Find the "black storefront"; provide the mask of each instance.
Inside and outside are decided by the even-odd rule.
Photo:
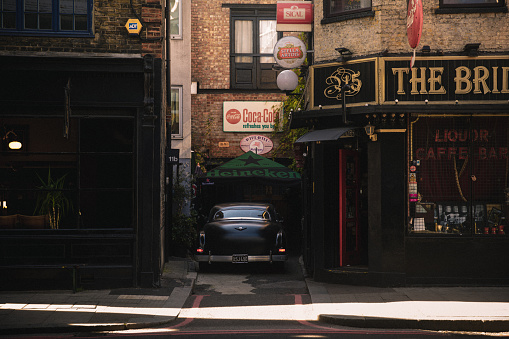
[[[73,288],[91,288],[133,286],[152,286],[158,282],[163,259],[160,198],[161,166],[161,62],[151,57],[25,57],[0,57],[2,80],[0,87],[0,125],[2,138],[0,162],[0,285],[1,289]],[[21,149],[11,149],[9,143],[14,140],[21,142]]]
[[[428,284],[508,284],[509,264],[505,259],[509,253],[506,220],[508,216],[509,134],[509,58],[505,56],[477,57],[441,56],[437,57],[418,57],[414,68],[409,69],[409,57],[372,58],[344,63],[333,63],[312,66],[310,72],[312,86],[307,110],[295,112],[292,117],[292,128],[307,126],[312,130],[297,141],[305,156],[305,174],[304,261],[315,279],[378,285]]]

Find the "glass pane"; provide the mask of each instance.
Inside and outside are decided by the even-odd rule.
[[[235,20],[235,53],[247,53],[249,54],[253,53],[253,22],[250,20]],[[239,56],[235,58],[235,63],[253,63],[252,57],[248,56]]]
[[[259,25],[259,30],[260,48],[259,52],[262,54],[273,54],[274,47],[277,42],[276,20],[260,20]],[[265,57],[261,57],[260,60],[261,63],[275,63],[274,57],[270,56]]]
[[[15,14],[13,13],[4,13],[3,16],[2,28],[15,28],[16,26],[15,18]]]
[[[443,4],[448,5],[471,5],[480,4],[478,5],[487,4],[498,4],[501,2],[498,0],[443,0]]]
[[[16,9],[16,1],[14,0],[3,0],[2,3],[2,10],[5,11],[15,11]]]
[[[180,0],[171,0],[170,3],[171,12],[170,19],[170,31],[171,35],[180,35],[179,29],[180,19]]]
[[[75,14],[87,14],[87,1],[85,0],[75,0],[74,4],[75,8],[74,7]]]
[[[88,25],[87,16],[83,15],[75,16],[75,30],[78,31],[87,31],[88,29]]]
[[[25,14],[25,28],[30,29],[37,29],[37,14]]]
[[[134,201],[132,191],[82,191],[80,198],[81,207],[80,210],[82,228],[129,228],[133,227],[133,221]]]
[[[38,8],[37,0],[25,0],[25,11],[36,12]]]
[[[60,0],[60,13],[65,14],[72,14],[73,12],[73,0]]]
[[[52,11],[52,0],[39,0],[39,12],[44,13],[51,13]]]
[[[171,89],[171,133],[174,134],[180,134],[180,100],[179,89]]]
[[[133,121],[129,119],[83,119],[81,123],[81,152],[133,152],[133,142],[134,134]]]
[[[51,14],[40,14],[39,17],[39,29],[50,29],[52,28],[52,24],[51,20],[52,20]]]
[[[60,23],[60,29],[63,30],[72,30],[73,28],[73,16],[71,15],[61,15],[60,18],[61,22]]]
[[[366,8],[370,8],[371,6],[371,0],[329,0],[329,4],[330,4],[329,10],[330,14],[334,14]]]

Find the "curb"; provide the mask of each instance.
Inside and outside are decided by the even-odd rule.
[[[509,331],[509,321],[492,319],[484,320],[457,320],[423,319],[406,319],[356,316],[328,315],[319,315],[319,321],[332,324],[344,326],[366,328],[416,329],[424,330],[447,331],[487,332],[505,332]]]

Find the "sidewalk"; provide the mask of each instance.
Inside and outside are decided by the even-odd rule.
[[[419,287],[385,288],[318,283],[306,277],[306,282],[312,301],[309,321],[317,320],[344,326],[378,328],[395,328],[487,332],[509,332],[509,287]],[[152,327],[169,323],[177,317],[191,292],[196,278],[193,262],[177,257],[166,264],[161,287],[152,289],[128,289],[85,291],[74,294],[70,291],[12,292],[0,292],[0,335],[28,333],[77,332],[109,330],[119,330]]]

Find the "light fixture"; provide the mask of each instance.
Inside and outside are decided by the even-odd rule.
[[[465,45],[464,48],[463,52],[467,55],[473,57],[478,56],[478,51],[481,44],[482,43],[469,43]]]
[[[296,73],[291,70],[285,70],[278,74],[277,79],[277,85],[280,90],[290,92],[296,89],[298,84],[298,77]]]
[[[9,143],[8,144],[9,149],[14,150],[18,150],[22,148],[22,144],[20,140],[21,140],[18,136],[13,130],[8,130],[5,134],[2,139],[3,140]]]
[[[429,55],[431,52],[430,46],[428,45],[424,45],[421,50],[421,53],[424,54]]]
[[[339,53],[340,53],[340,57],[336,60],[339,62],[345,62],[351,59],[353,53],[348,49],[343,47],[342,47],[334,49]]]
[[[369,124],[364,127],[366,133],[369,137],[371,141],[377,141],[377,136],[375,133],[375,126],[368,123]]]

